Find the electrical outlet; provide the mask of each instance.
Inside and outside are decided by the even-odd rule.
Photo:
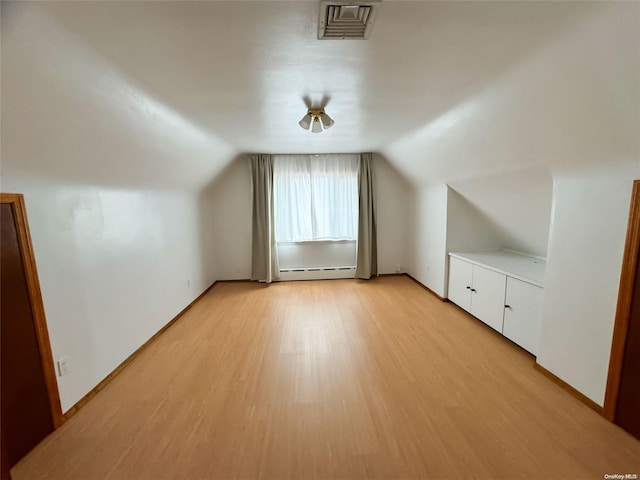
[[[58,370],[58,376],[62,376],[70,372],[71,368],[69,357],[65,356],[60,358],[57,362]]]

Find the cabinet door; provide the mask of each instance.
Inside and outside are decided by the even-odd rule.
[[[450,257],[449,268],[448,299],[467,311],[470,311],[471,305],[472,264],[454,257]]]
[[[543,288],[509,277],[507,281],[507,286],[505,304],[503,334],[508,338],[536,356],[540,332],[542,309]]]
[[[471,313],[475,316],[494,329],[501,333],[503,328],[504,305],[506,282],[506,275],[484,268],[473,264],[472,285]]]

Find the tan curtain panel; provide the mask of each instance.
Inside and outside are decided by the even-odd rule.
[[[365,279],[369,279],[378,274],[377,261],[377,239],[375,209],[375,182],[373,164],[373,157],[371,153],[361,153],[359,161],[358,183],[359,209],[357,251],[356,278]]]
[[[249,157],[252,185],[252,279],[269,283],[278,279],[279,275],[274,229],[273,179],[273,160],[271,155],[265,154],[254,154]]]

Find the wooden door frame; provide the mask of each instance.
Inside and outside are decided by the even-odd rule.
[[[51,348],[35,259],[28,224],[23,194],[7,193],[0,193],[0,204],[11,204],[15,220],[19,246],[22,254],[22,259],[38,345],[47,393],[54,428],[60,427],[65,421],[62,412]]]
[[[640,280],[635,278],[640,246],[640,180],[634,180],[625,247],[624,252],[614,328],[603,412],[604,417],[611,421],[615,420],[616,410],[621,378],[624,354],[627,335],[631,312],[633,291],[635,282]]]

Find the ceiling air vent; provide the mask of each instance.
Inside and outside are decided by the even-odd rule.
[[[372,29],[377,10],[377,6],[375,2],[349,2],[343,3],[327,0],[329,1],[321,1],[318,31],[318,39],[367,39]]]

